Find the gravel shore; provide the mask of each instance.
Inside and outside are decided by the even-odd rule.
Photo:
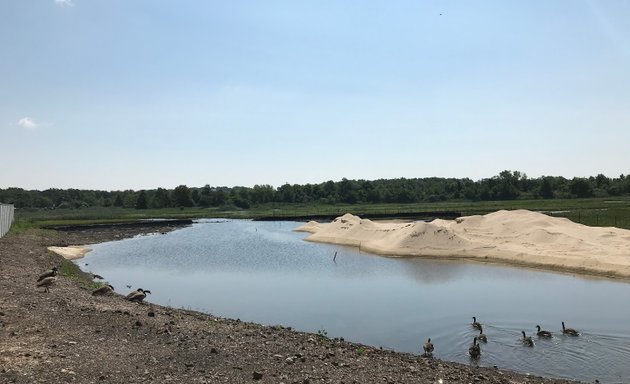
[[[61,257],[46,250],[47,246],[82,245],[120,239],[148,232],[164,232],[174,228],[117,228],[113,227],[70,231],[32,230],[9,234],[0,240],[0,383],[294,383],[571,383],[566,381],[519,374],[494,368],[478,367],[390,351],[296,331],[278,326],[272,327],[216,317],[212,315],[155,305],[150,303],[139,304],[126,301],[122,295],[93,296],[86,283],[92,277],[86,274],[79,278],[60,275],[48,294],[36,286],[37,276],[43,271],[61,263]],[[116,287],[118,293],[127,294],[126,287]]]

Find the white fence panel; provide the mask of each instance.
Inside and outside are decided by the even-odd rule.
[[[14,206],[6,204],[0,204],[0,237],[4,236],[9,230],[13,222],[14,218]]]

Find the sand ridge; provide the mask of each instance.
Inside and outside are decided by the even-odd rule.
[[[410,257],[433,257],[454,259],[463,258],[523,265],[533,267],[626,278],[630,278],[630,231],[613,227],[591,227],[575,223],[567,219],[551,217],[541,213],[525,210],[502,210],[485,215],[466,216],[451,220],[437,219],[431,222],[387,223],[375,222],[349,214],[345,214],[326,224],[311,221],[295,229],[295,231],[309,232],[308,241],[331,243],[360,247],[361,250],[387,256]]]

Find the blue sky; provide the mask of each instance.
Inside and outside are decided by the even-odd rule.
[[[316,183],[328,180],[412,177],[492,177],[504,169],[518,170],[532,177],[547,175],[571,177],[604,174],[611,177],[630,173],[630,1],[606,1],[307,1],[1,0],[0,9],[0,188],[19,187],[28,189],[71,188],[111,190],[187,186]]]

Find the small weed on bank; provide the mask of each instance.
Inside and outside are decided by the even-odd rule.
[[[72,262],[68,260],[63,260],[59,268],[59,275],[65,277],[78,283],[84,287],[90,289],[96,289],[102,286],[107,284],[107,282],[95,282],[85,277],[80,269],[77,265]]]

